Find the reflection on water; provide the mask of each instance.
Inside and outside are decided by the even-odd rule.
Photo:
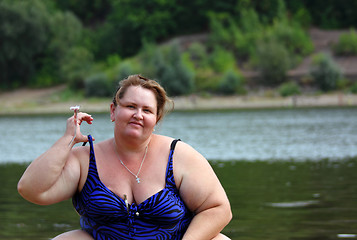
[[[357,181],[357,159],[347,159],[349,160],[330,161],[326,160],[318,161],[295,162],[291,161],[249,161],[227,161],[211,162],[225,189],[231,202],[234,217],[230,224],[225,228],[224,233],[233,239],[266,240],[287,240],[338,239],[338,234],[357,234],[357,189],[354,185]],[[0,239],[14,240],[19,239],[48,239],[62,232],[74,229],[79,227],[79,219],[72,206],[70,201],[68,201],[50,206],[37,206],[27,202],[18,195],[16,189],[18,179],[25,168],[25,164],[0,164],[0,179],[2,186],[0,193]]]
[[[327,108],[325,109],[299,109],[234,111],[220,112],[174,112],[167,116],[156,128],[156,132],[176,138],[180,138],[197,149],[207,158],[211,160],[246,160],[250,161],[275,159],[284,160],[303,160],[340,159],[357,156],[357,108]],[[2,135],[0,139],[0,162],[22,162],[31,161],[49,147],[64,133],[67,116],[37,116],[15,117],[0,117],[0,131]],[[82,129],[84,134],[92,134],[98,142],[113,136],[113,125],[110,121],[108,114],[94,115],[94,125],[83,124]]]

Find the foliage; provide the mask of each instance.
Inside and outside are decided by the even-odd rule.
[[[357,34],[355,30],[353,29],[351,29],[349,33],[345,33],[341,34],[338,43],[334,46],[334,50],[335,54],[340,55],[357,55]]]
[[[257,17],[256,13],[252,10],[247,11],[242,11],[242,19],[239,23],[232,18],[232,16],[225,14],[210,14],[210,28],[209,41],[208,43],[211,48],[218,46],[222,47],[227,50],[234,53],[236,57],[244,58],[248,58],[254,51],[256,39],[259,37],[257,33],[261,31],[261,26]]]
[[[357,1],[349,1],[327,0],[329,1],[321,0],[317,0],[313,1],[309,0],[303,0],[299,1],[285,1],[289,6],[290,2],[301,2],[300,4],[309,11],[312,19],[312,25],[327,29],[346,28],[356,26],[357,16],[354,11],[357,7]]]
[[[284,97],[295,95],[299,95],[301,92],[299,85],[295,82],[289,81],[291,82],[287,82],[280,85],[278,90],[280,95]]]
[[[111,88],[109,80],[105,73],[97,73],[92,75],[85,79],[85,95],[88,97],[107,97],[112,95],[112,88]]]
[[[156,66],[156,75],[163,86],[169,95],[174,96],[188,94],[192,92],[194,86],[193,83],[193,73],[183,63],[180,52],[178,44],[172,44],[165,53],[164,50],[157,50],[155,58]]]
[[[120,81],[135,73],[132,66],[128,61],[123,61],[125,62],[120,63],[116,72],[116,76],[113,79],[113,81],[111,85],[114,90],[111,92],[115,92],[113,91],[118,88],[119,84]]]
[[[310,13],[305,7],[301,6],[301,7],[297,9],[293,16],[293,21],[298,23],[305,29],[309,28],[311,26],[312,18]]]
[[[243,93],[245,92],[244,87],[244,83],[243,79],[239,74],[232,70],[227,70],[229,71],[226,71],[220,84],[219,83],[218,92],[223,94],[226,95],[231,95],[237,93]]]
[[[223,73],[230,69],[234,69],[237,67],[235,66],[236,62],[235,59],[232,53],[224,49],[219,46],[216,46],[211,54],[210,53],[209,60],[209,66],[217,73]]]
[[[259,72],[261,77],[260,82],[265,85],[274,86],[279,84],[285,81],[286,77],[286,73],[290,66],[290,60],[288,51],[283,45],[276,41],[272,40],[266,42],[262,42],[258,45],[257,50],[255,57],[255,64]]]
[[[356,82],[353,84],[352,85],[349,90],[350,90],[351,93],[356,94],[357,94],[357,82]]]
[[[209,36],[209,46],[214,49],[218,45],[231,52],[233,52],[237,60],[253,59],[253,58],[257,53],[257,45],[261,42],[276,42],[282,45],[287,49],[290,59],[290,66],[296,65],[300,61],[302,57],[307,55],[312,52],[313,48],[312,42],[303,28],[297,23],[293,21],[289,21],[283,14],[270,25],[264,26],[260,21],[256,11],[253,8],[241,10],[241,20],[235,20],[232,16],[225,14],[210,14],[210,24],[211,32]]]
[[[154,45],[156,44],[150,42],[144,41],[143,46],[139,53],[137,57],[140,67],[140,72],[145,76],[155,76],[157,70],[156,69],[158,66],[156,64],[157,59],[160,62],[158,59],[161,56],[157,56],[161,54],[161,53],[158,49],[157,45]]]
[[[86,24],[90,24],[94,22],[102,21],[110,12],[111,6],[110,0],[78,0],[74,1],[70,0],[56,0],[57,7],[63,11],[68,11],[68,10],[72,12],[77,16]]]
[[[357,2],[351,1],[322,0],[310,1],[263,0],[259,1],[247,0],[231,1],[195,0],[191,1],[165,0],[142,1],[136,0],[76,0],[35,0],[31,1],[17,0],[0,0],[0,88],[13,88],[23,86],[49,86],[61,83],[67,83],[76,88],[84,87],[84,79],[96,71],[104,71],[113,82],[116,69],[122,60],[136,55],[142,46],[150,57],[149,61],[144,60],[145,56],[139,58],[142,73],[148,76],[155,76],[165,68],[166,74],[173,71],[166,62],[167,54],[162,52],[163,64],[156,67],[153,60],[156,50],[156,45],[178,35],[210,31],[208,45],[190,49],[189,51],[195,51],[181,57],[182,64],[174,70],[185,72],[192,77],[193,71],[197,74],[195,80],[196,88],[213,90],[217,88],[224,73],[232,67],[232,55],[238,65],[243,62],[254,63],[260,42],[276,42],[284,46],[288,53],[290,67],[298,63],[304,55],[311,54],[312,44],[305,31],[311,24],[318,27],[322,26],[326,28],[339,27],[355,27],[357,16],[354,12]],[[351,49],[355,49],[355,33],[351,34],[340,42],[344,49],[342,54],[350,54]],[[93,62],[106,64],[105,69],[91,69]],[[186,84],[187,89],[194,89],[189,80]],[[216,55],[215,59],[211,58],[210,53]],[[214,69],[208,69],[212,65]]]
[[[340,69],[338,65],[335,63],[330,55],[323,53],[314,56],[312,64],[310,71],[310,73],[313,78],[315,83],[321,90],[326,91],[336,89],[338,80],[342,77],[342,74]]]
[[[280,21],[275,21],[273,25],[268,29],[266,38],[270,39],[274,39],[281,44],[287,49],[291,56],[297,55],[298,56],[305,56],[311,53],[313,49],[313,45],[311,40],[305,31],[300,26],[293,22],[289,23],[285,18]]]
[[[80,89],[84,88],[84,83],[86,76],[90,73],[94,63],[93,61],[93,57],[92,53],[85,48],[81,47],[73,47],[66,53],[62,60],[61,68],[61,72],[62,76],[68,84],[70,88],[75,89]]]
[[[212,62],[211,60],[213,56],[207,53],[207,49],[206,46],[198,42],[191,44],[187,51],[183,53],[183,59],[184,63],[191,71],[195,73],[194,83],[195,91],[201,92],[202,91],[216,91],[220,78],[219,74],[216,73],[211,66]]]
[[[1,87],[6,88],[11,88],[29,84],[30,79],[35,75],[37,67],[35,59],[40,57],[48,44],[48,40],[50,36],[49,27],[49,15],[41,1],[35,1],[29,2],[25,1],[19,2],[2,1],[0,4],[0,40],[1,44],[0,53],[0,71]]]
[[[76,46],[81,38],[81,34],[82,26],[80,22],[72,13],[55,11],[42,1],[38,0],[32,1],[4,1],[0,2],[0,40],[2,43],[0,50],[1,58],[0,62],[1,82],[1,87],[6,88],[16,87],[21,85],[38,87],[49,86],[63,82],[67,77],[68,72],[62,72],[66,63],[64,59],[68,59],[67,54],[70,54],[71,49]]]

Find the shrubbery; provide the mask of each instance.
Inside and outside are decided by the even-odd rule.
[[[278,90],[280,95],[284,97],[295,95],[299,95],[301,92],[301,90],[298,84],[294,82],[287,82],[280,85],[280,86]]]
[[[264,85],[275,86],[280,84],[286,80],[286,73],[290,66],[290,59],[289,54],[287,50],[283,45],[276,41],[271,41],[266,42],[262,42],[258,45],[256,54],[255,58],[256,66],[261,76],[261,81]]]
[[[328,91],[336,89],[338,80],[342,77],[341,69],[339,67],[333,60],[331,56],[327,54],[324,53],[320,53],[322,54],[315,55],[313,59],[312,65],[310,71],[311,76],[314,80],[314,82],[318,88],[324,91]]]
[[[178,44],[173,44],[167,49],[160,50],[158,49],[156,53],[155,62],[156,69],[155,73],[160,82],[168,93],[168,94],[172,96],[183,95],[188,94],[192,92],[194,87],[193,74],[188,67],[184,65],[179,48]]]
[[[335,54],[340,55],[357,55],[357,34],[355,30],[353,28],[349,33],[345,33],[341,34],[339,40],[337,44],[333,47]]]
[[[239,74],[232,70],[228,70],[224,75],[223,78],[218,87],[218,93],[220,93],[226,95],[231,95],[239,93],[241,94],[245,93],[244,84],[243,78]]]
[[[110,81],[106,75],[107,74],[101,73],[97,73],[85,79],[85,95],[91,97],[107,97],[112,95],[113,93],[113,89],[111,88]]]

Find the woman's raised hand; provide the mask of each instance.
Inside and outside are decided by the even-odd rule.
[[[82,134],[80,130],[80,126],[84,120],[86,122],[91,125],[93,121],[93,117],[90,115],[86,113],[82,112],[77,112],[75,111],[73,116],[68,119],[67,122],[66,134],[70,135],[73,137],[71,142],[70,145],[73,141],[73,145],[80,142],[86,142],[88,141],[88,137]]]

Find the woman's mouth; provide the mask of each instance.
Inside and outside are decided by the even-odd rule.
[[[137,126],[139,126],[143,127],[143,124],[139,122],[133,121],[131,122],[129,122],[129,124]]]

